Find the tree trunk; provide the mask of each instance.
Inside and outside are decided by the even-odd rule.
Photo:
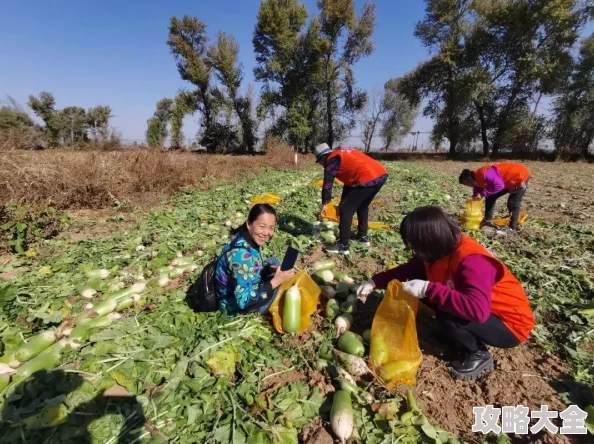
[[[516,85],[512,91],[510,96],[506,104],[500,114],[499,114],[497,131],[496,132],[492,149],[492,154],[497,155],[500,150],[503,137],[507,129],[506,129],[509,113],[513,107],[516,98],[522,86]]]
[[[537,110],[543,94],[540,90],[538,98],[535,104],[533,112],[533,116],[536,116]]]
[[[456,153],[457,141],[456,139],[449,139],[450,143],[449,152],[449,157],[454,157]]]
[[[487,128],[486,119],[484,115],[484,108],[479,103],[475,101],[475,106],[477,110],[479,117],[481,129],[481,136],[483,148],[483,155],[487,157],[489,156],[490,147],[489,144],[487,132]]]
[[[588,133],[585,138],[584,142],[582,146],[581,155],[582,153],[583,158],[589,161],[590,160],[592,156],[589,151],[590,146],[592,142],[594,134]]]
[[[331,88],[332,83],[327,81],[327,96],[326,98],[328,131],[327,138],[327,142],[330,148],[333,148],[334,139],[333,128],[332,104]]]
[[[372,121],[371,131],[368,138],[367,139],[365,148],[365,152],[369,152],[370,150],[370,146],[372,142],[374,135],[376,126],[379,119],[378,117],[374,117]]]

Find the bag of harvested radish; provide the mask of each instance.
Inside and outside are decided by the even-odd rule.
[[[422,360],[422,355],[418,343],[416,325],[416,317],[419,301],[415,298],[402,291],[402,285],[399,281],[395,280],[390,282],[384,297],[374,317],[371,332],[370,357],[370,366],[377,373],[390,389],[401,383],[411,385],[416,384],[416,374]]]
[[[311,317],[317,310],[321,291],[317,284],[310,277],[305,270],[301,270],[290,280],[279,287],[276,297],[269,310],[272,316],[275,329],[280,333],[293,333],[302,334],[311,324]]]

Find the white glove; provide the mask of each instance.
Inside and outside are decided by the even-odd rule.
[[[358,298],[359,299],[363,302],[365,302],[368,295],[372,293],[375,288],[375,284],[373,280],[369,278],[369,280],[358,286],[356,290],[356,294]]]
[[[412,296],[422,300],[425,296],[425,295],[429,282],[424,280],[411,280],[403,283],[403,290]]]

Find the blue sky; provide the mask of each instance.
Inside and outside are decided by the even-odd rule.
[[[8,94],[24,105],[29,95],[47,91],[54,93],[58,108],[75,105],[87,108],[100,104],[112,106],[114,117],[112,123],[126,139],[143,139],[147,119],[152,115],[157,101],[164,97],[172,97],[185,83],[179,77],[172,57],[166,44],[168,23],[172,16],[194,15],[205,22],[212,37],[220,30],[233,34],[241,47],[240,57],[247,79],[251,80],[255,61],[251,41],[260,0],[221,0],[217,1],[195,0],[129,0],[125,1],[105,0],[96,2],[67,0],[28,0],[9,2],[4,5],[0,38],[3,43],[0,53],[0,98]],[[413,35],[414,24],[424,15],[424,2],[420,0],[397,1],[391,0],[378,0],[376,4],[377,22],[374,38],[376,49],[372,56],[357,63],[356,74],[360,85],[367,88],[382,84],[390,78],[401,75],[415,67],[427,54]],[[188,138],[194,137],[197,125],[188,118],[184,131]],[[310,14],[316,12],[316,0],[305,0]],[[420,119],[419,127],[421,131],[430,129],[430,122]],[[364,0],[356,0],[359,11]]]
[[[164,97],[172,97],[178,89],[189,85],[180,79],[166,42],[170,17],[187,14],[198,17],[208,25],[208,34],[214,38],[218,30],[233,34],[241,47],[240,57],[247,80],[253,80],[252,70],[255,62],[251,40],[260,0],[124,0],[79,1],[69,0],[23,0],[4,3],[0,39],[3,43],[0,52],[0,99],[8,94],[25,106],[29,95],[47,91],[54,93],[58,108],[75,105],[87,108],[100,104],[111,106],[114,116],[112,123],[125,139],[143,140],[147,119],[152,115],[157,101]],[[368,89],[408,72],[427,56],[427,52],[413,35],[414,24],[424,16],[424,0],[376,0],[377,23],[374,35],[376,50],[371,56],[360,61],[354,68],[359,85]],[[186,119],[184,130],[187,138],[195,137],[197,126],[194,117]],[[427,119],[419,117],[415,130],[429,132],[432,123]],[[316,0],[303,0],[312,15],[316,10]],[[364,0],[355,0],[359,12]],[[426,143],[428,137],[422,135],[419,142]]]

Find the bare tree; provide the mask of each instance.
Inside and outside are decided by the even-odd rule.
[[[365,152],[369,152],[371,148],[371,145],[377,129],[381,123],[383,115],[387,109],[385,109],[384,92],[379,85],[375,85],[369,93],[366,105],[362,110],[363,122],[363,134],[364,148]]]

